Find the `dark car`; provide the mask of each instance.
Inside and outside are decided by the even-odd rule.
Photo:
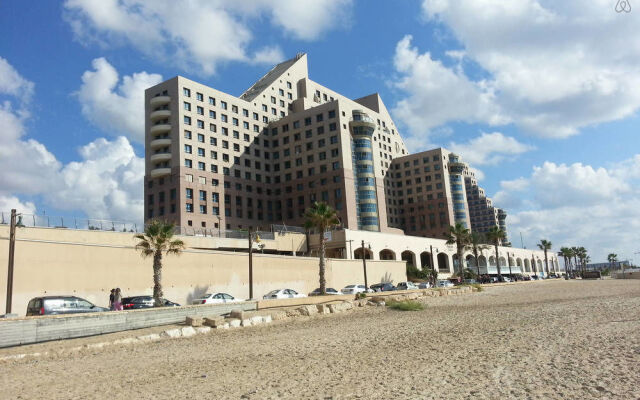
[[[341,295],[342,293],[333,288],[325,288],[326,294],[329,295]],[[309,293],[309,296],[319,296],[320,294],[320,288],[316,288],[315,290]]]
[[[97,306],[86,300],[75,296],[45,296],[43,297],[37,297],[30,300],[27,307],[26,316],[54,315],[67,314],[85,313],[109,311],[107,308]]]
[[[377,283],[379,284],[374,284],[369,287],[376,292],[392,291],[397,289],[390,283]]]
[[[154,307],[154,300],[152,296],[135,296],[133,297],[126,297],[122,299],[123,310],[150,308]],[[176,307],[180,305],[162,298],[163,306],[168,307]]]

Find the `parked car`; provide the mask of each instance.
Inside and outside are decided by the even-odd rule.
[[[418,284],[418,288],[420,289],[424,289],[431,288],[432,286],[430,282],[422,282]]]
[[[123,310],[127,310],[135,309],[154,308],[154,301],[153,296],[144,295],[146,296],[140,296],[126,297],[122,299]],[[178,304],[170,301],[166,299],[162,299],[163,306],[168,307],[172,307],[181,306]]]
[[[499,277],[499,281],[504,282],[509,282],[513,281],[508,277],[506,276],[502,276],[501,279]]]
[[[400,282],[396,285],[396,289],[394,290],[413,290],[418,289],[418,285],[417,287],[413,282],[407,282],[409,281],[405,282]]]
[[[369,292],[373,292],[373,290],[371,289],[367,289],[364,284],[359,284],[355,285],[348,285],[344,287],[341,291],[343,294],[353,294]]]
[[[526,281],[530,281],[531,280],[531,276],[527,275],[523,275],[522,278],[522,280]]]
[[[301,298],[308,297],[304,294],[299,293],[292,289],[277,289],[270,292],[263,296],[263,299],[276,299],[297,298]]]
[[[26,317],[27,316],[54,315],[84,313],[108,311],[110,310],[107,308],[97,306],[86,300],[75,296],[45,296],[43,297],[37,297],[30,300],[27,307]]]
[[[540,278],[536,275],[532,275],[531,278],[531,280],[539,280]]]
[[[452,287],[454,286],[453,283],[448,280],[438,280],[436,284],[436,287],[442,288],[443,287]]]
[[[333,288],[325,288],[326,294],[327,295],[342,295],[343,293]],[[309,296],[317,296],[321,295],[320,290],[320,288],[316,288],[315,290],[309,293]]]
[[[244,299],[239,299],[232,296],[226,293],[213,293],[211,294],[206,294],[200,298],[192,301],[192,304],[212,304],[229,303],[233,303],[245,301]]]
[[[479,282],[477,280],[473,279],[466,279],[462,282],[465,284],[478,284]]]
[[[378,283],[370,286],[371,289],[375,292],[393,291],[396,288],[390,283]]]

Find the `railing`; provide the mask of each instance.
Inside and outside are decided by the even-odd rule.
[[[214,237],[215,238],[244,239],[248,239],[248,230],[232,230],[212,228],[197,228],[193,227],[175,226],[175,233],[180,235],[189,236]],[[255,231],[251,233],[259,235],[260,239],[269,240],[275,240],[275,235],[273,232],[265,231]]]
[[[24,214],[18,215],[17,226],[34,227],[43,227],[69,229],[84,230],[114,231],[123,232],[138,232],[141,227],[141,225],[132,222],[102,219],[73,217],[52,216],[46,215]],[[0,212],[0,224],[10,224],[10,212]]]
[[[285,233],[291,233],[289,232],[298,233],[306,233],[306,232],[305,228],[301,227],[294,226],[282,225],[272,224],[271,227],[272,232]]]

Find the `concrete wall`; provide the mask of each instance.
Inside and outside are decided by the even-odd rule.
[[[17,234],[14,277],[13,312],[24,316],[28,301],[34,297],[45,295],[75,295],[86,299],[100,306],[107,306],[110,288],[121,287],[124,296],[152,294],[152,260],[142,258],[133,246],[136,242],[131,233],[88,231],[46,228],[19,228]],[[248,253],[193,249],[213,247],[205,238],[183,237],[188,248],[179,256],[165,257],[162,278],[165,298],[183,305],[191,304],[192,300],[207,292],[226,292],[238,298],[248,298]],[[306,294],[318,286],[318,258],[268,255],[254,254],[254,298],[260,298],[272,289],[290,288]],[[346,284],[364,283],[361,261],[329,259],[327,263],[327,285],[341,290]],[[384,276],[395,282],[406,280],[405,263],[397,261],[367,261],[369,284],[377,282]],[[0,313],[4,313],[5,307],[8,251],[8,226],[0,226]],[[291,241],[283,239],[283,244],[291,248]],[[220,240],[209,237],[209,241]]]

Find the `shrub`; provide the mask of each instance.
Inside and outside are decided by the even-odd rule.
[[[363,299],[367,297],[367,294],[365,293],[358,293],[356,296],[357,299]]]
[[[472,284],[471,286],[477,289],[478,292],[482,292],[483,290],[483,286],[480,284]]]
[[[386,303],[386,306],[393,309],[401,311],[416,311],[423,310],[424,308],[423,304],[415,301],[409,300],[404,301],[390,301]]]

